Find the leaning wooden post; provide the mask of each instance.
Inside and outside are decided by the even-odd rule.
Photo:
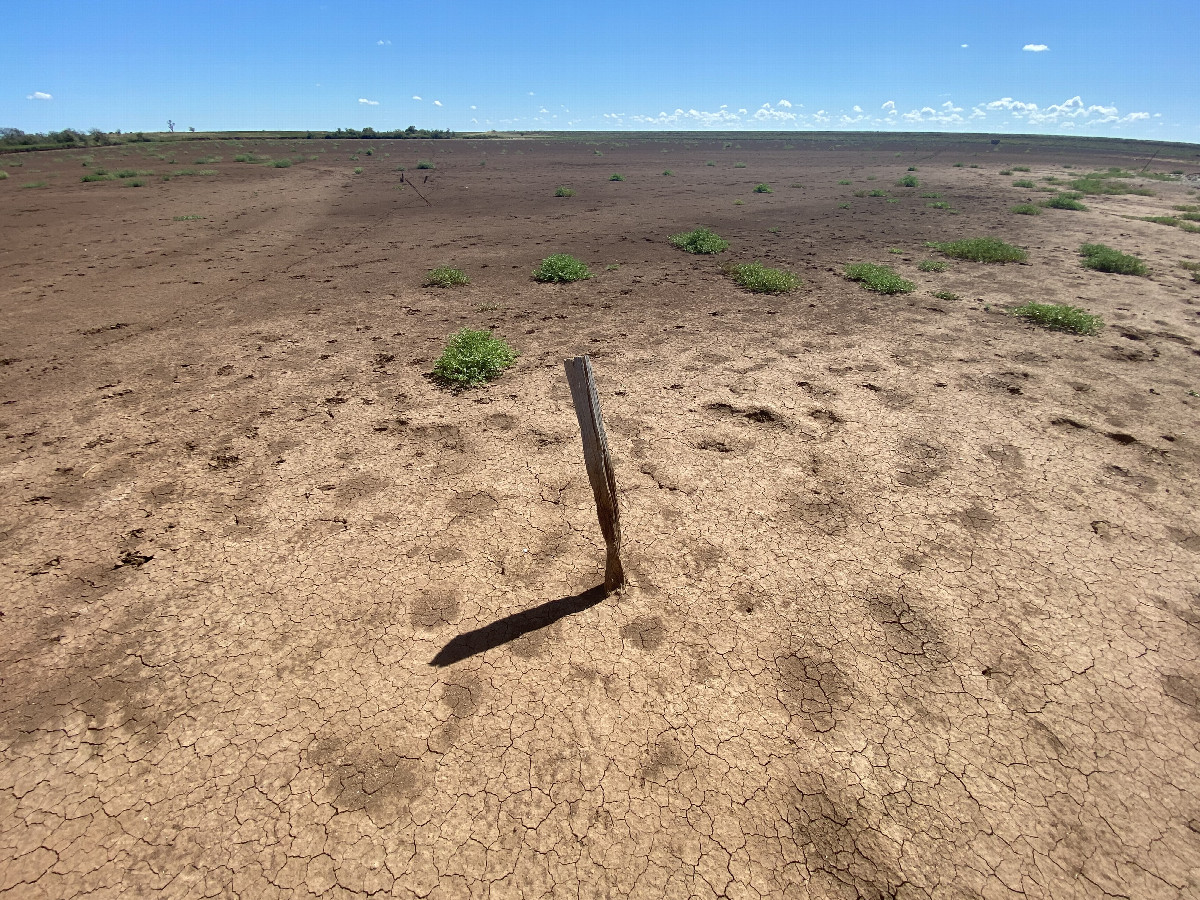
[[[567,377],[581,432],[586,470],[594,493],[601,530],[607,545],[607,558],[605,576],[605,589],[610,592],[624,586],[625,578],[620,556],[621,533],[615,476],[606,437],[590,359],[587,355],[564,360]]]

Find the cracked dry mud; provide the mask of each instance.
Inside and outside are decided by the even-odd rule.
[[[300,142],[319,158],[285,170],[220,162],[220,176],[146,185],[78,184],[78,162],[63,154],[27,156],[53,183],[43,191],[2,188],[0,556],[0,897],[453,897],[1168,898],[1200,895],[1200,526],[1196,514],[1200,291],[1175,264],[1200,249],[1198,236],[1128,219],[1189,201],[1186,184],[1152,183],[1157,196],[1095,198],[1091,212],[1011,216],[1024,194],[996,171],[1018,161],[1040,174],[1134,163],[1106,144],[927,147],[897,139],[852,149],[629,138],[603,147],[567,142],[376,142],[376,156],[346,163],[355,142]],[[598,596],[604,558],[561,360],[582,351],[593,355],[617,468],[631,586],[617,597]],[[447,334],[466,324],[496,328],[523,356],[489,389],[451,396],[424,377]],[[702,222],[732,241],[729,258],[785,265],[806,282],[787,298],[745,295],[721,275],[718,261],[675,252],[665,237]],[[1030,248],[1030,264],[918,273],[924,241],[993,233]],[[1075,303],[1102,314],[1111,326],[1095,339],[1034,330],[1000,311],[1030,299]],[[920,288],[911,296],[877,297],[838,277],[846,261],[891,262]],[[1124,278],[1081,269],[1074,252],[1086,240],[1144,254],[1153,278]],[[541,257],[562,250],[584,258],[598,277],[570,286],[534,285],[528,275]],[[961,212],[954,217],[891,185],[910,165]],[[427,268],[458,264],[474,281],[459,292],[418,288]],[[392,171],[421,157],[436,159],[422,204]],[[872,174],[901,201],[844,201]]]

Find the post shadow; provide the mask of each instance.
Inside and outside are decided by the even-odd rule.
[[[458,635],[448,642],[428,664],[437,667],[445,667],[510,642],[528,633],[545,627],[565,617],[597,605],[605,598],[606,592],[604,585],[600,584],[574,595],[557,599],[527,610],[507,616],[478,629]]]

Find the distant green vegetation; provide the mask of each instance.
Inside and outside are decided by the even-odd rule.
[[[1148,270],[1143,260],[1136,256],[1123,253],[1102,244],[1083,244],[1079,251],[1083,259],[1083,266],[1102,272],[1136,276],[1144,276],[1148,274]]]
[[[927,245],[938,250],[947,256],[979,262],[997,263],[1024,262],[1028,256],[1026,251],[995,238],[975,238],[948,242],[931,242]]]
[[[1000,176],[1011,176],[1014,172],[1010,169],[1004,169],[999,171]]]
[[[614,182],[622,182],[626,180],[624,174],[614,173],[610,176],[609,181]]]
[[[936,297],[936,298],[948,301],[955,301],[961,299],[959,295],[953,292],[945,290],[940,290],[932,292],[932,296]]]
[[[205,217],[198,215],[183,215],[181,216],[174,216],[172,221],[189,221],[200,220]]]
[[[663,176],[674,176],[675,173],[671,170],[667,169],[669,170],[664,170],[662,173]]]
[[[567,283],[594,277],[583,262],[568,254],[554,254],[544,259],[532,275],[533,279],[540,282],[555,283]]]
[[[941,199],[942,195],[941,193],[931,192],[925,192],[918,195],[924,199]]]
[[[937,201],[926,204],[929,208],[954,211],[951,205],[944,201]]]
[[[1035,189],[1036,185],[1033,181],[1026,179],[1012,181],[1012,186],[1027,189]]]
[[[21,187],[25,189],[35,189],[47,187],[47,182],[43,180],[39,180],[37,181],[33,181],[22,184]]]
[[[417,163],[416,168],[419,170],[432,170],[436,168],[435,164],[431,160],[421,159]]]
[[[672,245],[689,253],[710,255],[719,253],[728,249],[730,244],[708,228],[698,228],[692,231],[673,235],[668,239]]]
[[[943,272],[947,270],[948,264],[943,261],[928,259],[918,263],[918,270],[924,272]]]
[[[1200,283],[1200,262],[1184,261],[1180,261],[1179,266],[1184,269],[1190,272],[1191,277],[1194,282]]]
[[[1040,207],[1035,204],[1025,203],[1027,204],[1019,204],[1010,208],[1013,213],[1025,215],[1040,215],[1042,211]]]
[[[898,186],[914,188],[919,186],[919,181],[917,177],[912,175],[906,175],[897,181]]]
[[[554,195],[555,197],[564,198],[574,197],[576,193],[574,190],[564,186],[560,186],[555,189]]]
[[[429,270],[421,286],[430,287],[440,287],[444,288],[465,285],[470,283],[470,279],[462,269],[442,266]]]
[[[273,167],[278,168],[287,168],[292,166],[293,164],[290,159],[285,158],[283,159],[278,159],[274,160],[269,164]]]
[[[838,181],[838,185],[846,186],[847,185],[851,185],[852,181],[847,179],[843,179]]]
[[[1113,195],[1130,194],[1144,196],[1154,196],[1154,192],[1145,188],[1135,187],[1124,182],[1139,176],[1135,173],[1125,171],[1117,167],[1113,167],[1104,172],[1093,172],[1068,182],[1070,189],[1082,194],[1095,195]]]
[[[0,170],[0,180],[4,180],[8,178],[9,177],[7,172],[3,170]]]
[[[1017,172],[1027,173],[1031,171],[1030,167],[1024,166],[1012,166],[1012,171]]]
[[[768,184],[764,183],[760,183],[753,189],[755,193],[762,193],[766,194],[773,193],[772,188]]]
[[[1082,309],[1068,305],[1029,303],[1014,309],[1013,314],[1040,326],[1053,330],[1060,330],[1082,335],[1096,335],[1103,326],[1101,318]]]
[[[83,183],[88,183],[112,180],[116,180],[116,176],[111,174],[106,173],[101,170],[96,172],[85,175],[80,178]]]
[[[353,175],[358,175],[362,174],[364,170],[363,167],[355,167],[353,171]]]
[[[1178,228],[1184,231],[1192,233],[1200,233],[1200,225],[1195,224],[1193,221],[1188,221],[1187,217],[1169,216],[1148,216],[1146,217],[1141,217],[1140,220]]]
[[[915,290],[915,284],[900,277],[891,267],[867,263],[850,264],[845,267],[845,277],[850,280],[859,282],[872,291],[883,294],[909,293]]]
[[[1042,207],[1062,210],[1085,211],[1089,208],[1079,201],[1080,194],[1073,192],[1063,192],[1056,195],[1041,202]]]
[[[747,168],[746,163],[742,162],[735,162],[734,167],[735,168]]]
[[[448,385],[460,388],[480,386],[497,377],[518,358],[518,354],[506,342],[493,336],[491,331],[464,328],[452,336],[433,369],[436,378]]]
[[[759,263],[733,264],[725,268],[727,272],[739,286],[756,293],[782,293],[792,291],[801,285],[801,279],[787,271],[766,267]]]

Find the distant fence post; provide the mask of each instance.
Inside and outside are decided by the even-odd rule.
[[[607,547],[605,589],[610,592],[624,586],[625,577],[620,556],[621,533],[615,476],[608,446],[590,358],[586,355],[563,361],[581,431],[586,470],[593,490],[600,525]]]

